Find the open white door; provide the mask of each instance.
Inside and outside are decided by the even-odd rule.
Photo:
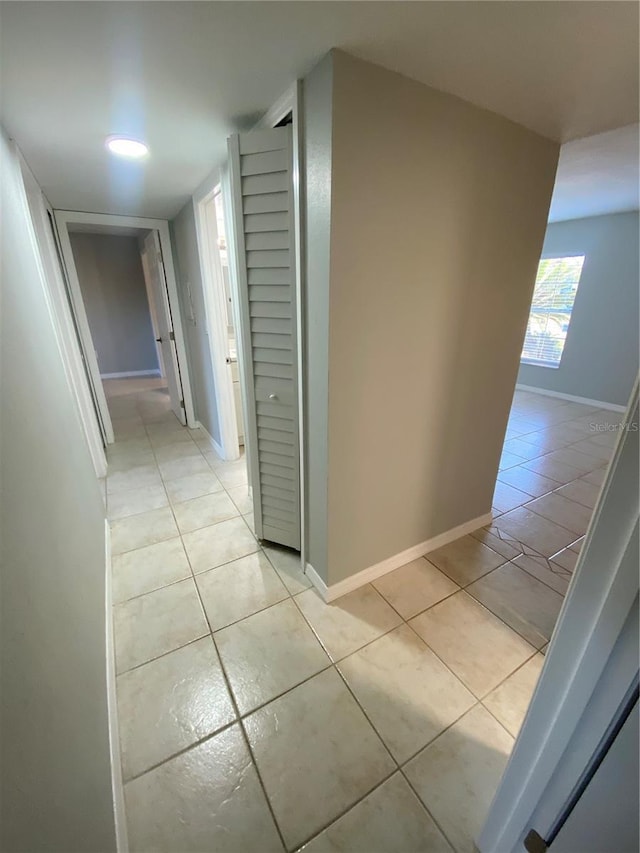
[[[293,164],[291,127],[280,127],[231,137],[229,143],[233,204],[234,238],[238,277],[239,336],[243,349],[246,380],[247,418],[245,437],[250,465],[256,536],[300,550],[301,540],[297,335],[295,241],[293,213]]]
[[[144,247],[150,286],[152,290],[159,336],[157,340],[161,349],[163,365],[173,412],[183,425],[186,424],[184,401],[172,318],[166,283],[164,267],[158,231],[152,230],[144,240]]]

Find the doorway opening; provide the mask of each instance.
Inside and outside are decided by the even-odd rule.
[[[69,283],[69,295],[77,325],[79,342],[96,403],[98,424],[105,444],[114,442],[113,417],[120,419],[121,413],[114,410],[116,382],[129,387],[144,380],[165,391],[169,409],[182,425],[195,426],[194,416],[167,222],[163,221],[107,215],[57,211],[55,216],[62,259]]]

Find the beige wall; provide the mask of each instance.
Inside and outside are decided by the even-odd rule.
[[[1,465],[0,519],[2,523],[0,649],[2,712],[0,727],[0,770],[2,811],[0,850],[16,852],[78,853],[115,851],[115,838],[107,712],[105,565],[105,520],[100,491],[57,342],[18,166],[2,134],[0,138],[0,184],[2,188],[2,405],[0,409]]]
[[[326,565],[313,566],[331,584],[489,511],[556,169],[558,145],[498,116],[376,66],[334,50],[331,164],[331,207],[328,380],[328,553]]]

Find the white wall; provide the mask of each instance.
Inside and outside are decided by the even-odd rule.
[[[327,583],[334,583],[489,512],[545,226],[558,154],[558,145],[495,114],[339,51],[333,51],[331,98],[330,169],[330,266],[328,290],[317,275],[307,283],[311,300],[322,298],[313,288],[323,288],[328,310],[328,365],[322,365],[323,350],[309,351],[310,371],[326,369],[328,385],[327,466],[328,497],[327,556],[325,565],[313,565]],[[318,191],[326,198],[327,186],[317,189],[308,164],[308,204],[311,209]],[[308,451],[311,459],[325,440],[311,431]],[[312,216],[307,229],[317,228]]]
[[[619,405],[626,406],[638,371],[639,335],[639,213],[630,212],[569,221],[548,225],[541,257],[585,255],[585,260],[560,365],[557,369],[521,364],[517,382],[539,388]]]
[[[115,851],[115,838],[107,716],[105,616],[105,545],[104,510],[99,488],[58,347],[18,164],[3,133],[0,142],[3,226],[2,231],[2,356],[0,426],[0,503],[2,563],[1,636],[2,717],[0,722],[2,819],[0,848],[9,852],[79,853]]]
[[[88,233],[70,233],[70,239],[86,312],[101,374],[153,371],[158,371],[158,360],[137,237]]]

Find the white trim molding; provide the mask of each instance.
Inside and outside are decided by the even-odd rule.
[[[216,453],[223,459],[225,458],[223,452],[221,445],[213,438],[201,422],[196,422],[196,428],[200,430],[204,435],[209,442]]]
[[[625,406],[569,394],[518,383],[516,386],[516,390],[526,391],[542,395],[587,405],[591,405],[602,409],[619,412],[625,412],[627,407]]]
[[[450,543],[486,525],[491,523],[493,517],[491,511],[422,542],[329,586],[325,582],[318,574],[311,564],[307,563],[305,567],[305,572],[326,603],[328,603],[366,584],[371,582],[396,569],[410,562]]]
[[[150,369],[152,370],[130,371],[111,373],[100,373],[101,379],[133,378],[136,377],[148,377],[152,376],[157,377],[161,377],[161,373],[159,369]]]
[[[210,357],[214,378],[214,392],[220,425],[221,441],[216,451],[226,460],[239,459],[238,429],[235,406],[235,397],[230,367],[228,361],[229,349],[226,319],[227,309],[219,251],[217,244],[218,237],[215,207],[215,196],[223,191],[218,174],[207,191],[200,187],[192,199],[201,275],[205,320]],[[229,230],[225,214],[226,243],[230,247]]]
[[[115,653],[112,610],[112,587],[110,525],[109,520],[105,518],[105,630],[106,654],[107,705],[113,805],[117,853],[128,853],[129,848],[127,832],[118,720],[117,703]]]

